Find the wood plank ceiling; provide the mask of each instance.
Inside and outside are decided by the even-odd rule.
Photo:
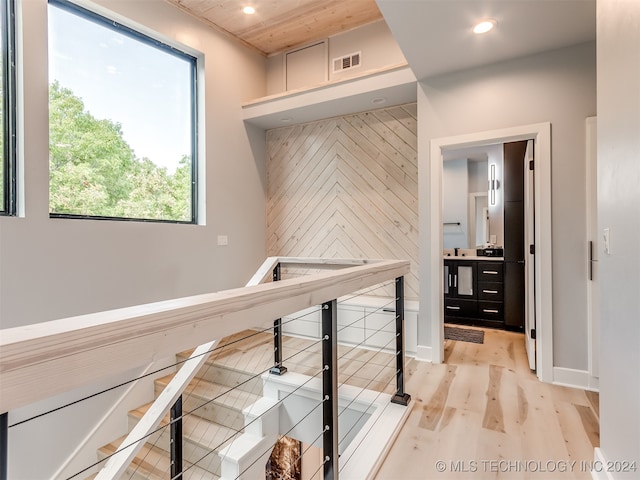
[[[381,19],[382,15],[374,0],[167,0],[171,3],[223,31],[237,38],[266,55],[274,54],[346,31]],[[244,6],[253,6],[256,11],[251,15],[244,14],[242,10]]]

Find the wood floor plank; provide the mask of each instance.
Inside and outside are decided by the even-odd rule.
[[[585,394],[593,410],[595,415],[599,420],[599,394],[598,392],[590,391],[585,391]]]
[[[502,367],[498,367],[494,365],[489,365],[489,384],[486,393],[487,400],[485,413],[483,420],[483,428],[489,429],[504,433],[504,420],[502,411],[500,391],[502,376]]]
[[[579,415],[586,434],[590,441],[592,447],[595,448],[600,446],[599,421],[594,414],[591,408],[580,405],[574,405]]]
[[[440,382],[436,391],[426,404],[422,406],[422,413],[420,418],[419,427],[428,430],[435,431],[444,413],[451,386],[455,378],[457,368],[454,366],[449,366]]]

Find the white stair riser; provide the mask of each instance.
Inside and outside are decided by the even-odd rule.
[[[245,405],[230,406],[197,396],[185,394],[183,397],[183,412],[188,412],[194,410],[193,415],[203,418],[212,422],[220,424],[238,431],[244,427],[244,417],[242,411]],[[156,384],[155,392],[156,396],[161,392],[162,388]]]
[[[208,361],[199,371],[197,377],[215,383],[248,392],[258,395],[262,395],[262,381],[260,377],[249,373],[218,365]],[[178,355],[178,361],[188,358]]]

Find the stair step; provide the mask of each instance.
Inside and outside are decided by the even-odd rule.
[[[200,467],[219,476],[221,472],[221,460],[217,453],[221,449],[237,438],[240,434],[236,431],[203,418],[192,415],[188,415],[183,418],[183,459],[191,464],[197,462]],[[170,446],[170,429],[167,427],[149,437],[148,442],[169,452]],[[129,426],[130,430],[138,423],[153,403],[149,403],[129,412]],[[167,426],[171,420],[168,413],[161,422],[160,426]]]
[[[219,384],[249,392],[258,395],[262,395],[263,385],[261,377],[255,373],[250,372],[229,366],[223,364],[224,358],[220,358],[219,354],[213,353],[201,368],[197,375],[198,377],[213,383]],[[176,355],[178,362],[184,361],[191,355],[192,350],[180,353]]]
[[[127,468],[122,478],[137,480],[162,480],[171,478],[170,471],[170,457],[168,452],[148,444],[145,444],[131,463]],[[182,477],[185,480],[218,480],[220,477],[197,466],[193,466],[185,461],[184,466],[185,471]],[[124,436],[113,442],[98,449],[98,459],[102,460],[108,456],[116,452],[119,446],[126,437]]]
[[[218,424],[240,431],[244,426],[244,420],[243,409],[255,403],[260,396],[252,393],[243,391],[214,383],[195,377],[183,393],[183,412],[185,413],[193,411],[193,415],[204,418]],[[155,380],[155,392],[156,398],[162,390],[166,387],[173,377],[173,374]]]

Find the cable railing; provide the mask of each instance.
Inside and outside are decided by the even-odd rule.
[[[409,272],[408,262],[269,257],[245,288],[49,322],[36,329],[13,329],[1,331],[0,372],[3,394],[0,398],[0,411],[6,412],[92,381],[180,350],[173,363],[89,395],[90,399],[153,375],[156,400],[129,412],[129,434],[101,448],[98,460],[72,472],[60,472],[56,478],[88,478],[98,472],[94,478],[196,478],[229,479],[280,478],[277,471],[265,471],[267,464],[277,469],[285,456],[287,468],[298,469],[298,479],[362,478],[363,457],[382,458],[385,446],[372,446],[371,433],[382,426],[391,434],[385,415],[393,416],[397,427],[407,416],[410,397],[404,390],[404,275]],[[50,412],[45,412],[13,424],[6,413],[0,417],[0,441],[9,429],[19,427]],[[73,409],[79,399],[51,410]],[[369,295],[376,300],[370,305],[361,299]],[[217,339],[194,348],[204,338]],[[371,448],[378,448],[380,454],[371,456]],[[7,440],[3,444],[5,470]],[[391,297],[376,296],[391,291]],[[375,471],[375,461],[366,471]]]

